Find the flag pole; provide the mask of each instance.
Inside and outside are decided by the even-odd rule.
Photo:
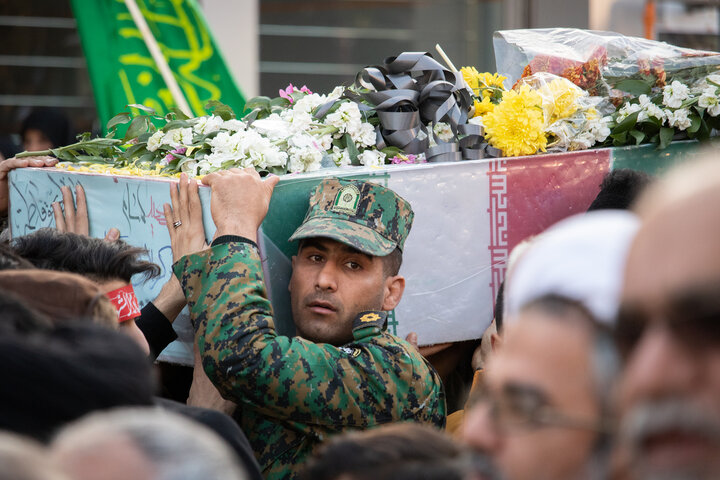
[[[147,47],[161,74],[174,100],[178,107],[186,116],[190,117],[194,116],[192,111],[179,86],[166,60],[161,51],[159,46],[150,29],[135,0],[124,0],[132,17],[135,24],[139,30]]]

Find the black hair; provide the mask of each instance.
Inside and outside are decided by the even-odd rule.
[[[51,143],[53,148],[66,145],[73,143],[75,136],[73,128],[67,116],[61,111],[57,109],[44,107],[35,109],[23,120],[20,133],[24,143],[26,132],[31,129],[38,130],[44,134]]]
[[[411,423],[398,423],[363,432],[351,432],[335,437],[318,449],[299,477],[305,480],[335,480],[339,478],[360,479],[411,478],[426,479],[460,479],[464,477],[451,462],[462,458],[465,451],[447,435],[429,426]],[[427,474],[418,476],[420,471]]]
[[[19,255],[6,243],[0,243],[0,271],[5,270],[28,269],[35,268],[33,264]]]
[[[3,387],[3,393],[0,397],[0,428],[33,437],[46,442],[58,428],[90,412],[126,405],[151,405],[155,387],[151,363],[136,343],[125,335],[100,326],[75,324],[68,324],[54,329],[46,335],[0,337],[0,383]]]
[[[630,208],[639,195],[655,178],[644,172],[628,169],[618,169],[607,172],[600,185],[600,191],[589,207],[588,211],[603,209],[616,209],[625,210]]]
[[[133,275],[142,273],[151,278],[160,275],[160,269],[156,264],[138,258],[148,253],[145,249],[134,247],[121,240],[112,242],[68,232],[63,233],[47,228],[25,236],[14,239],[13,246],[15,252],[29,261],[38,268],[76,273],[97,281],[106,281],[119,279],[129,283]]]
[[[388,277],[398,275],[403,259],[402,252],[397,246],[391,253],[385,256],[381,257],[383,264],[383,270],[385,277]]]
[[[497,333],[501,331],[503,325],[504,303],[504,291],[505,279],[500,284],[497,291],[494,311],[494,315],[496,326]]]

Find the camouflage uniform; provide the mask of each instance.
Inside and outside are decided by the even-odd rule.
[[[236,417],[250,441],[266,478],[294,478],[313,448],[330,435],[350,429],[363,429],[385,423],[400,421],[420,421],[443,427],[445,420],[445,400],[439,376],[420,354],[407,342],[386,332],[386,312],[363,312],[353,321],[353,341],[340,347],[276,335],[271,305],[266,295],[259,251],[254,243],[237,237],[224,244],[221,236],[209,250],[181,258],[173,267],[187,297],[205,371],[224,396],[238,403]],[[371,247],[378,251],[401,247],[412,220],[412,212],[407,204],[405,218],[383,223],[401,231],[391,241],[379,242]],[[319,236],[310,228],[302,229],[311,223],[317,227],[323,223],[313,221],[313,201],[323,198],[326,180],[319,187],[311,202],[310,212],[296,235]],[[379,212],[369,202],[367,214],[360,214],[370,224],[377,224],[388,206]],[[338,197],[337,179],[331,179],[329,199]],[[348,200],[362,202],[363,192],[357,189],[360,196],[344,196]],[[354,186],[364,189],[367,184],[352,182]],[[327,222],[322,236],[334,238],[327,231]],[[346,234],[342,241],[348,244],[351,240]],[[343,215],[349,215],[353,209],[348,207]]]

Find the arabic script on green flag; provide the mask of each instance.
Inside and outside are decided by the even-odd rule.
[[[170,112],[177,106],[123,0],[71,0],[90,74],[98,113],[103,128],[109,119],[126,108],[127,104],[143,104],[154,109],[161,115]],[[220,53],[198,6],[194,0],[136,0],[194,115],[199,116],[207,113],[204,108],[208,101],[217,100],[232,107],[237,114],[242,114],[245,102]]]

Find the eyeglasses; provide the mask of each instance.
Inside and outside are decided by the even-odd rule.
[[[485,388],[476,393],[471,400],[471,405],[476,406],[483,404],[489,406],[490,417],[495,427],[501,430],[516,430],[521,429],[530,430],[548,427],[555,427],[586,430],[597,432],[609,432],[609,427],[599,420],[579,418],[564,414],[551,405],[546,395],[541,391],[533,386],[518,384],[507,384],[496,394]]]
[[[638,306],[631,304],[622,306],[619,313],[614,335],[618,349],[622,356],[627,359],[650,328],[666,328],[675,341],[692,351],[698,351],[720,348],[720,288],[701,288],[695,289],[668,301],[664,308],[661,316],[650,314]]]

